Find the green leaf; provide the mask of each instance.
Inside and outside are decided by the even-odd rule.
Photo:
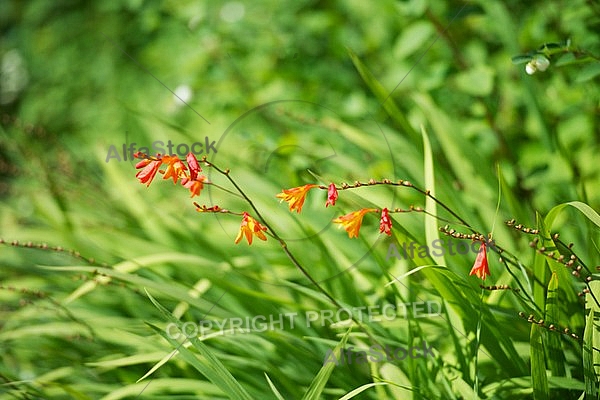
[[[532,60],[534,56],[530,55],[518,55],[512,57],[511,60],[513,64],[521,64],[526,63]]]
[[[574,82],[581,83],[591,80],[600,75],[600,63],[596,62],[597,63],[590,64],[582,68],[576,78]]]
[[[577,62],[577,60],[574,54],[572,53],[567,53],[563,55],[562,55],[554,62],[554,66],[559,67],[569,65]]]
[[[396,43],[394,49],[394,56],[399,59],[409,56],[420,48],[425,49],[426,41],[435,34],[435,29],[430,21],[422,20],[413,23],[403,29],[400,37]]]
[[[537,51],[546,55],[550,55],[567,50],[566,44],[564,43],[558,43],[553,42],[549,43],[546,43],[540,46]]]
[[[566,206],[570,206],[575,208],[583,214],[593,223],[600,228],[600,215],[595,211],[588,205],[584,203],[577,201],[573,201],[560,204],[552,208],[548,213],[546,217],[544,222],[550,230],[554,221],[557,216]]]
[[[462,91],[470,95],[484,97],[489,95],[493,91],[495,73],[493,68],[483,65],[479,65],[467,71],[459,73],[456,77],[456,86]]]
[[[531,377],[534,396],[534,400],[545,400],[549,399],[549,391],[545,363],[543,337],[544,329],[536,324],[531,324],[530,346],[531,364]]]
[[[510,372],[517,375],[526,373],[527,368],[514,346],[514,342],[504,333],[500,325],[488,307],[474,308],[481,300],[476,292],[467,286],[465,282],[454,273],[447,268],[436,267],[422,269],[422,273],[428,282],[434,286],[440,295],[456,312],[463,320],[463,325],[472,329],[476,327],[481,311],[482,326],[481,345],[485,348],[484,353],[506,368],[510,368]],[[461,336],[465,336],[465,332],[458,331]]]
[[[556,249],[556,245],[551,238],[551,230],[556,218],[563,209],[568,206],[574,207],[587,217],[591,222],[600,227],[600,217],[591,207],[584,203],[577,201],[563,203],[552,208],[543,220],[538,219],[540,231],[540,241],[539,245],[545,247],[550,251]],[[540,257],[544,257],[544,262],[549,266],[550,270],[557,273],[558,277],[561,282],[570,282],[572,279],[568,270],[560,263],[553,259],[548,258],[536,253],[536,262]],[[565,297],[563,300],[571,302],[577,302],[578,296],[576,289],[574,285],[562,285]],[[539,276],[535,275],[540,279],[543,278],[543,274]],[[539,299],[536,296],[536,302],[538,302]],[[536,272],[541,272],[536,269]]]

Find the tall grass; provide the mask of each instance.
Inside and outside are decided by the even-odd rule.
[[[357,399],[594,398],[598,396],[597,360],[598,336],[593,324],[600,294],[595,286],[600,198],[595,160],[598,90],[594,75],[567,60],[562,68],[553,61],[548,71],[530,76],[510,58],[569,35],[576,45],[593,51],[598,42],[592,23],[600,15],[593,5],[555,5],[548,11],[558,22],[539,9],[496,2],[433,2],[425,8],[415,2],[387,3],[379,10],[351,2],[313,7],[296,5],[284,10],[267,1],[245,6],[248,13],[273,9],[282,11],[269,33],[249,18],[240,24],[191,25],[189,34],[180,22],[193,13],[182,6],[162,4],[137,8],[132,24],[120,24],[120,10],[96,10],[105,34],[157,29],[151,21],[162,21],[160,39],[142,46],[126,35],[125,48],[154,78],[126,58],[115,43],[84,27],[72,44],[58,19],[48,29],[60,49],[46,77],[41,72],[37,26],[53,14],[37,1],[23,8],[19,38],[35,37],[21,50],[35,71],[29,91],[4,115],[0,131],[0,238],[0,398],[190,398]],[[198,198],[167,182],[139,185],[132,162],[106,161],[108,146],[170,140],[174,143],[204,142],[207,136],[219,149],[205,159],[227,174],[204,165],[209,182]],[[390,245],[480,242],[491,235],[497,247],[487,250],[491,275],[484,282],[469,274],[477,253],[416,254],[399,259],[390,255]],[[427,342],[435,356],[346,364],[325,363],[327,354],[357,356],[375,345],[409,348]],[[248,212],[270,227],[268,240],[233,244],[242,220],[237,215],[196,212],[191,202]],[[331,220],[359,208],[408,210],[392,214],[392,236],[379,234],[377,214],[366,214],[358,238],[351,238]],[[81,65],[72,63],[77,50],[86,51],[85,40],[101,41],[97,69],[36,97],[31,94]],[[301,213],[292,212],[274,196],[285,189],[312,183],[325,186],[333,181],[340,189],[337,205],[325,208],[326,190],[310,191]],[[357,310],[428,301],[442,306],[440,314],[424,317],[414,306],[392,318],[362,318]],[[283,321],[263,331],[232,329],[231,322],[283,316]],[[174,90],[174,82],[187,81],[196,93],[189,107],[180,104],[155,78]],[[87,82],[111,82],[100,94],[97,108],[80,86]],[[181,55],[173,50],[188,48],[189,35],[203,40],[206,50]],[[97,5],[70,10],[73,21],[84,21]],[[203,7],[203,13],[218,18],[222,4]],[[344,308],[354,315],[328,321],[322,317],[339,313]],[[280,43],[291,52],[285,57],[268,46]],[[188,335],[190,328],[211,325],[212,331]],[[72,111],[51,98],[72,99]],[[242,28],[258,35],[252,44]],[[284,34],[297,25],[298,35]],[[209,47],[219,37],[223,46]],[[370,179],[386,184],[368,185]]]

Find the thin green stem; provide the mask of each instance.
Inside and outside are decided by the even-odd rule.
[[[387,185],[388,186],[402,186],[411,188],[431,199],[443,208],[459,221],[463,225],[474,233],[477,233],[471,226],[455,212],[444,203],[431,194],[429,190],[425,190],[421,189],[410,182],[409,181],[399,180],[395,182],[388,179],[383,179],[379,181],[372,179],[367,182],[361,182],[357,181],[353,184],[342,183],[339,187],[335,186],[337,190],[346,190],[359,188],[365,186]],[[318,189],[328,190],[328,186],[320,185]],[[433,217],[440,218],[435,216]]]
[[[301,264],[289,249],[284,239],[280,237],[256,207],[252,201],[230,175],[230,171],[222,169],[204,159],[202,161],[207,165],[213,168],[218,172],[225,176],[250,206],[261,223],[268,228],[268,230],[271,234],[279,243],[285,253],[292,263],[318,290],[320,292],[337,308],[343,308],[343,306],[320,285]],[[374,343],[378,343],[378,342],[357,318],[352,314],[352,319],[369,337]]]

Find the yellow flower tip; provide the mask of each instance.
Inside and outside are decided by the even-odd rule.
[[[235,242],[233,242],[237,245],[241,240],[243,236],[243,234],[241,230],[240,230],[237,236],[236,237]],[[249,241],[251,244],[251,239]]]

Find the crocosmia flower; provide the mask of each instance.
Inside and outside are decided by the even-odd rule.
[[[486,276],[491,275],[489,269],[486,250],[486,244],[487,243],[483,242],[480,247],[478,254],[473,267],[469,275],[476,275],[479,279],[485,280]]]
[[[327,201],[325,205],[328,207],[330,205],[334,206],[336,201],[338,198],[338,192],[334,183],[329,184]]]
[[[174,183],[177,183],[178,179],[186,177],[186,172],[187,168],[179,158],[178,156],[173,155],[171,156],[165,156],[162,158],[162,162],[168,164],[167,168],[164,174],[163,179],[172,178]]]
[[[135,167],[138,169],[144,168],[136,174],[136,178],[143,184],[146,184],[146,186],[149,186],[154,178],[160,167],[162,163],[161,159],[154,160],[148,159],[144,159],[137,163]]]
[[[266,236],[262,233],[268,229],[264,226],[263,226],[246,212],[243,212],[243,217],[239,232],[235,240],[235,244],[238,244],[241,240],[244,235],[247,240],[249,245],[252,245],[253,235],[264,241],[266,240]]]
[[[352,212],[346,215],[340,217],[333,220],[334,223],[340,223],[344,228],[348,234],[349,238],[357,237],[362,223],[362,220],[365,214],[371,212],[378,212],[378,209],[360,209],[362,210]]]
[[[309,190],[319,186],[315,184],[308,184],[306,185],[289,189],[283,189],[281,193],[277,194],[276,197],[286,201],[289,205],[289,210],[291,211],[295,210],[300,213],[305,200],[307,194]]]
[[[197,175],[198,177],[198,173],[202,171],[202,170],[194,154],[190,152],[187,156],[186,160],[189,168],[190,174],[190,179],[195,182]]]
[[[191,195],[190,197],[198,196],[203,188],[207,176],[201,175],[195,177],[195,179],[189,178],[184,178],[182,181],[182,185],[186,188],[190,190]]]
[[[389,236],[391,236],[391,232],[392,224],[391,220],[389,216],[389,212],[387,208],[383,208],[383,209],[381,213],[380,228],[380,233],[384,233],[388,235]]]

